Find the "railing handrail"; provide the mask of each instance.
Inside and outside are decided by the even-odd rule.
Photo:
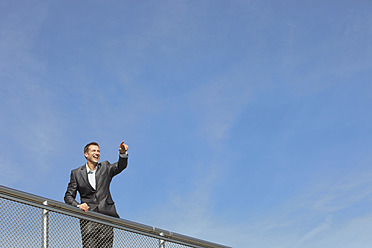
[[[83,212],[78,208],[72,206],[65,203],[24,192],[0,185],[0,197],[19,202],[55,212],[82,219],[90,220],[115,227],[155,238],[165,240],[195,247],[212,248],[231,248],[231,247],[218,244],[203,240],[172,232],[158,228],[127,220],[113,217],[91,211],[87,212]]]

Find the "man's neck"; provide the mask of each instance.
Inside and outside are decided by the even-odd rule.
[[[97,164],[94,164],[89,161],[87,161],[87,165],[90,170],[92,171],[96,168]]]

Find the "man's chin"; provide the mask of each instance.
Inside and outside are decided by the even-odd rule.
[[[90,161],[93,165],[97,165],[99,160],[92,160]]]

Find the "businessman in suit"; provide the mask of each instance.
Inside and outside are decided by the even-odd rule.
[[[69,204],[77,207],[86,212],[91,211],[97,212],[119,218],[109,189],[112,178],[121,172],[127,167],[128,159],[128,146],[122,141],[119,147],[119,158],[118,162],[111,164],[107,161],[99,163],[100,151],[98,143],[94,142],[87,144],[84,148],[84,155],[87,161],[85,165],[71,171],[70,181],[68,184],[67,190],[64,197],[65,202]],[[85,220],[80,220],[83,248],[104,247],[112,247],[113,243],[113,228],[105,225]],[[78,191],[81,201],[80,205],[75,199]]]

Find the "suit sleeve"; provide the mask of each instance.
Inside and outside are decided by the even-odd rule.
[[[127,167],[128,161],[128,155],[126,156],[119,156],[119,158],[118,162],[115,163],[110,166],[110,175],[111,177],[115,176],[121,172]]]
[[[77,190],[77,184],[75,176],[72,170],[70,177],[70,181],[68,184],[68,185],[64,198],[65,203],[75,206],[77,206],[80,204],[74,199],[76,198]]]

